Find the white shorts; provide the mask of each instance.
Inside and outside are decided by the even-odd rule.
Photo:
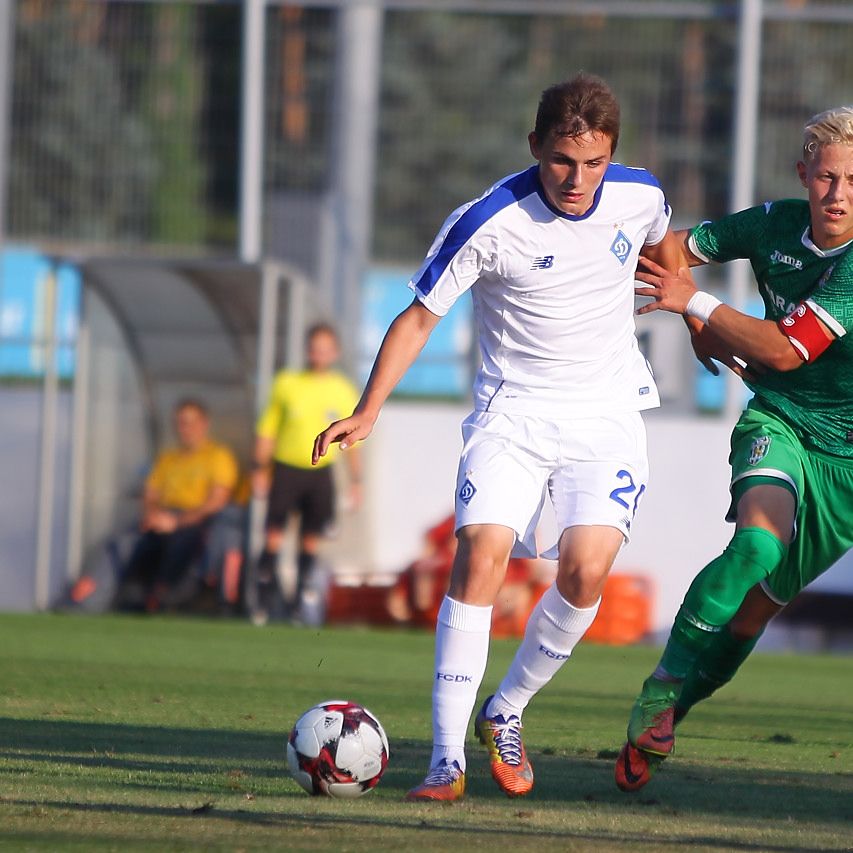
[[[474,411],[462,424],[463,446],[458,472],[455,503],[456,529],[473,524],[499,524],[513,529],[517,536],[513,556],[538,557],[535,535],[547,493],[555,509],[558,536],[567,528],[579,525],[599,525],[617,527],[628,542],[632,523],[648,481],[648,464],[645,426],[638,411],[573,419],[548,420],[538,417]],[[543,557],[556,560],[558,541],[542,552]]]

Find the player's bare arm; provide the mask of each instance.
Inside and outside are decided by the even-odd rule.
[[[698,318],[684,314],[683,318],[690,334],[691,345],[697,359],[712,375],[719,375],[718,361],[740,377],[749,378],[752,372],[763,372],[763,365],[751,364],[748,369],[735,359],[739,354],[732,351],[717,334]],[[674,232],[677,242],[681,248],[684,261],[689,268],[705,265],[706,260],[694,254],[690,247],[689,239],[692,229],[680,229]]]
[[[641,256],[649,259],[670,272],[675,273],[682,267],[686,265],[686,259],[684,253],[684,241],[679,239],[678,233],[668,229],[663,239],[655,244],[645,244],[641,250]]]
[[[378,353],[363,393],[352,416],[335,422],[316,437],[312,457],[312,464],[316,464],[327,452],[331,443],[339,441],[343,450],[368,437],[385,401],[420,353],[440,318],[423,306],[416,298],[392,323],[388,330]]]
[[[685,320],[691,335],[691,343],[697,358],[707,370],[715,375],[720,374],[714,359],[724,364],[741,376],[743,372],[741,366],[735,361],[733,352],[706,326],[698,319],[684,315]],[[669,231],[659,244],[643,246],[641,256],[654,262],[663,268],[673,273],[686,266],[695,266],[704,262],[690,251],[688,246],[689,230]]]
[[[702,318],[705,323],[733,353],[740,355],[747,362],[765,365],[771,369],[784,372],[797,369],[804,362],[788,335],[784,334],[777,323],[771,320],[762,320],[748,316],[720,302]],[[675,276],[652,260],[641,260],[641,268],[636,277],[645,284],[635,289],[637,295],[649,297],[653,300],[638,310],[641,315],[658,309],[685,315],[692,297],[699,292],[688,268],[681,268]],[[818,317],[813,319],[828,345],[834,339],[833,334]]]
[[[689,245],[689,239],[692,229],[680,229],[674,232],[675,236],[681,247],[684,258],[690,268],[706,264],[706,261],[694,254]]]

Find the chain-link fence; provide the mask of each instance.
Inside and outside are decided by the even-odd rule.
[[[540,89],[580,68],[604,75],[619,95],[625,112],[618,159],[647,166],[659,176],[682,224],[723,213],[728,208],[737,61],[737,5],[713,3],[607,3],[589,4],[519,3],[446,4],[380,2],[384,6],[373,210],[371,261],[412,263],[419,260],[445,214],[504,174],[527,165],[526,139]],[[9,177],[6,195],[7,235],[15,240],[232,254],[237,244],[242,4],[234,2],[128,2],[92,0],[19,0],[15,5]],[[266,250],[317,274],[323,218],[332,202],[337,156],[335,129],[344,105],[339,100],[340,3],[267,4],[265,17],[264,206]],[[793,169],[802,122],[812,113],[851,98],[853,10],[848,3],[764,2],[756,200],[797,193]]]

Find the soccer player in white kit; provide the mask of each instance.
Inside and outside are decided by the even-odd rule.
[[[463,744],[487,662],[491,611],[511,556],[536,556],[535,530],[547,494],[554,506],[560,537],[543,555],[558,560],[557,578],[533,610],[516,657],[496,692],[483,702],[474,730],[489,751],[493,778],[508,796],[522,796],[533,788],[533,772],[521,739],[521,718],[526,705],[562,666],[595,617],[606,577],[629,532],[648,477],[646,438],[640,411],[660,404],[653,376],[636,343],[634,318],[634,274],[640,252],[674,272],[682,264],[680,247],[669,228],[671,210],[656,179],[646,171],[610,162],[619,136],[619,105],[607,85],[596,76],[580,74],[543,92],[529,144],[536,165],[502,180],[449,216],[410,285],[416,298],[390,325],[354,415],[331,424],[314,442],[314,462],[337,440],[343,449],[368,436],[386,399],[420,352],[436,324],[465,290],[471,291],[483,360],[474,385],[474,411],[462,425],[464,444],[459,465],[455,501],[458,546],[448,592],[439,611],[433,679],[433,752],[426,780],[407,794],[408,800],[456,800],[464,795],[466,762]]]

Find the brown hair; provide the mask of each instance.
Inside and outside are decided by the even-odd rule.
[[[543,91],[538,107],[534,132],[541,142],[551,130],[562,136],[576,137],[588,132],[605,134],[611,139],[611,152],[615,152],[619,136],[620,124],[620,108],[613,92],[604,80],[594,75],[581,72],[569,80],[551,86]]]
[[[318,322],[309,327],[305,334],[305,339],[306,343],[312,340],[316,335],[323,334],[329,334],[338,344],[340,341],[338,333],[334,326],[326,322]]]
[[[198,398],[192,397],[183,397],[177,401],[173,408],[175,414],[185,409],[194,409],[206,418],[209,418],[209,410],[206,404]]]

